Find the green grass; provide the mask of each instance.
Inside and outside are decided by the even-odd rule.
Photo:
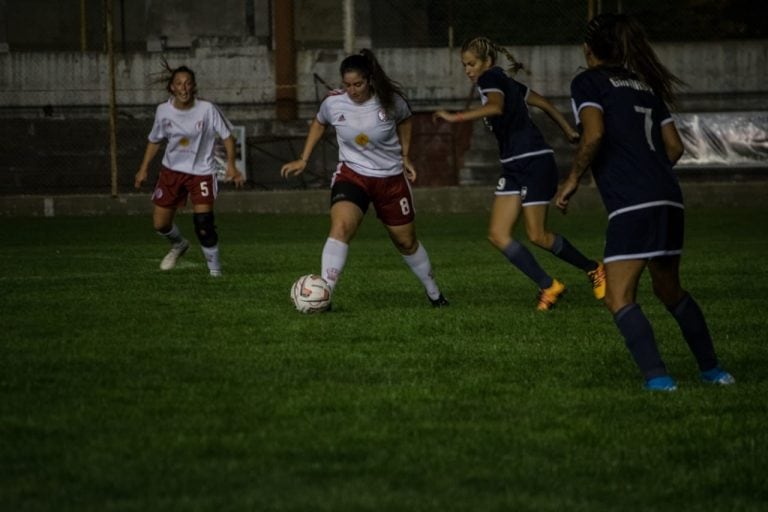
[[[372,215],[354,242],[330,314],[302,315],[292,309],[288,292],[295,277],[318,270],[328,221],[325,216],[218,215],[225,277],[210,279],[196,245],[172,273],[157,270],[166,248],[145,217],[18,219],[0,218],[0,337],[0,510],[17,511],[247,510],[251,511],[446,510],[586,511],[613,510],[758,511],[768,508],[768,469],[766,303],[767,211],[689,210],[683,280],[705,310],[722,362],[737,377],[737,386],[719,389],[698,383],[695,364],[669,314],[653,299],[646,275],[638,299],[654,325],[662,353],[680,388],[675,394],[647,393],[608,313],[592,298],[585,277],[545,252],[534,250],[544,266],[570,286],[566,299],[548,314],[534,312],[535,289],[485,242],[487,215],[421,215],[418,228],[451,308],[434,310]],[[605,218],[603,212],[572,212],[568,217],[552,214],[552,225],[588,254],[600,255]],[[181,214],[177,222],[189,238],[192,234],[190,216]]]

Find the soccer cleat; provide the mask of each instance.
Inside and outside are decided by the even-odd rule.
[[[594,297],[598,300],[604,299],[606,291],[606,282],[605,269],[603,263],[598,263],[598,267],[592,271],[588,271],[587,275],[592,285]]]
[[[436,308],[444,307],[449,306],[449,303],[445,297],[441,293],[437,299],[432,299],[428,297],[433,307]]]
[[[652,391],[660,391],[671,392],[677,390],[677,385],[674,379],[668,375],[656,377],[647,380],[645,385],[645,389]]]
[[[719,385],[730,385],[735,384],[735,378],[729,373],[716,366],[715,368],[700,373],[700,377],[703,382]]]
[[[220,277],[223,275],[221,270],[210,270],[209,273],[211,277]]]
[[[557,301],[566,290],[566,286],[561,282],[556,279],[553,279],[552,284],[549,288],[539,290],[537,310],[542,311],[546,311],[552,309]]]
[[[183,240],[178,246],[172,246],[171,250],[170,250],[162,260],[160,264],[160,269],[165,271],[173,269],[176,265],[179,258],[183,256],[189,247],[189,243],[187,240]]]

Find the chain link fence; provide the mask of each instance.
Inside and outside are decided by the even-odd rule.
[[[358,39],[376,50],[392,48],[458,48],[466,38],[483,35],[513,50],[518,46],[578,44],[589,14],[595,11],[621,11],[631,13],[643,22],[652,41],[695,41],[768,39],[768,18],[754,15],[754,3],[746,0],[662,0],[475,0],[471,2],[452,0],[370,0],[355,2],[355,22]],[[40,100],[9,102],[0,107],[0,194],[109,193],[111,189],[108,92],[82,91],[99,100],[90,104],[61,102],[53,105]],[[234,102],[219,104],[234,124],[246,127],[245,158],[248,174],[248,187],[261,190],[291,187],[326,187],[335,164],[336,150],[333,134],[328,134],[313,156],[312,167],[301,180],[288,183],[278,177],[280,164],[299,156],[307,126],[304,120],[276,129],[269,104],[256,108]],[[6,34],[6,53],[0,39],[0,64],[9,61],[11,55],[23,53],[24,66],[34,66],[55,59],[68,59],[77,67],[77,42],[59,45],[68,55],[57,52],[57,36],[62,29],[53,30],[55,23],[72,23],[71,32],[77,34],[77,18],[63,2],[50,2],[48,13],[37,22],[51,24],[51,30],[40,27],[37,40],[25,32],[24,39],[13,39],[13,30]],[[133,178],[142,158],[156,103],[117,105],[117,189],[119,193],[133,192]],[[342,47],[342,1],[336,0],[297,1],[297,49]],[[427,172],[423,184],[456,185],[463,158],[456,152],[468,148],[470,135],[464,130],[436,130],[422,117],[417,119],[414,143],[433,152],[421,155],[421,166],[437,165],[451,169],[452,176],[430,179]],[[271,13],[270,1],[244,0],[242,40],[270,44],[271,38],[253,32]],[[114,49],[129,64],[149,52],[146,40],[119,40]],[[132,6],[127,12],[117,9],[121,28],[117,35],[138,33],[133,25],[140,24],[134,4],[120,2],[120,6]],[[18,98],[36,91],[25,90],[24,77],[0,73],[1,90],[18,89]],[[103,41],[91,22],[88,34],[90,51],[103,52]],[[188,16],[194,20],[195,0],[188,0]],[[216,89],[208,75],[202,91]],[[89,2],[100,16],[102,2]],[[83,75],[106,73],[105,69],[83,71]],[[318,105],[306,105],[305,120]],[[125,77],[117,76],[118,86],[124,86]],[[90,76],[83,76],[84,82],[93,83]],[[321,25],[327,35],[321,37]],[[318,84],[322,93],[326,84]],[[156,157],[155,171],[161,159]]]

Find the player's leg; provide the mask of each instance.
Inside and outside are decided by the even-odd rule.
[[[539,289],[539,298],[537,309],[542,310],[550,310],[565,290],[565,286],[545,272],[533,255],[526,247],[511,236],[522,209],[520,194],[497,194],[492,205],[488,238],[492,245],[501,251],[507,259],[525,275],[535,283]]]
[[[153,225],[156,232],[170,242],[171,248],[161,261],[160,268],[164,270],[170,270],[174,268],[178,260],[189,249],[189,242],[184,238],[174,220],[178,206],[183,206],[186,201],[186,191],[181,185],[182,174],[162,167],[153,195],[154,208],[153,213]]]
[[[435,280],[431,263],[429,256],[425,248],[417,238],[415,228],[415,213],[411,188],[405,174],[381,179],[371,179],[369,185],[372,202],[379,218],[387,230],[390,238],[408,266],[414,274],[421,282],[429,299],[433,306],[438,307],[447,306],[448,302],[442,294]]]
[[[346,262],[350,242],[355,235],[364,218],[370,201],[363,187],[356,183],[349,181],[341,181],[335,180],[331,190],[330,229],[321,255],[321,274],[333,291],[337,284]]]
[[[524,205],[523,210],[526,230],[529,240],[535,245],[549,251],[558,258],[575,267],[585,272],[592,285],[595,297],[600,300],[605,296],[605,274],[603,265],[597,261],[588,258],[559,233],[553,233],[547,229],[546,222],[548,211],[548,204],[536,204],[534,205]]]
[[[523,186],[521,195],[526,232],[530,241],[535,245],[549,251],[560,259],[585,272],[592,285],[594,294],[597,299],[603,299],[605,292],[605,284],[604,269],[600,263],[585,256],[560,234],[552,233],[547,227],[548,207],[557,190],[558,178],[558,172],[554,157],[550,154],[532,158],[521,164],[520,179]]]
[[[430,301],[434,307],[443,307],[449,304],[441,292],[436,282],[430,258],[425,248],[416,237],[415,224],[412,222],[407,224],[395,226],[385,225],[391,240],[413,273],[421,282]]]
[[[210,276],[217,277],[222,275],[219,245],[219,238],[216,227],[213,208],[218,189],[217,176],[195,176],[190,178],[187,185],[189,190],[190,198],[193,204],[193,222],[196,235],[200,243],[202,252],[205,258]]]
[[[645,380],[647,389],[672,391],[677,388],[675,382],[669,375],[658,350],[652,326],[636,301],[636,295],[639,278],[647,262],[641,259],[629,259],[608,262],[605,266],[607,284],[606,288],[605,303],[612,315],[617,327],[624,338],[625,344]]]
[[[672,255],[653,259],[648,265],[652,280],[654,293],[676,320],[680,328],[684,338],[696,360],[703,380],[713,383],[727,385],[735,382],[732,376],[720,368],[711,337],[704,315],[698,304],[689,293],[682,288],[679,275],[680,255]]]

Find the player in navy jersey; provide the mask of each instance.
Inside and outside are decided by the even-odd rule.
[[[230,124],[214,104],[196,97],[196,82],[194,72],[184,65],[173,70],[165,63],[169,76],[166,88],[171,95],[168,101],[157,107],[154,123],[142,163],[135,177],[135,186],[138,190],[147,178],[149,165],[159,151],[163,142],[167,143],[158,180],[153,193],[153,222],[155,230],[171,243],[171,248],[159,265],[162,270],[174,269],[178,260],[189,248],[189,243],[182,235],[174,220],[177,208],[185,206],[189,196],[193,205],[193,223],[211,276],[217,277],[221,275],[218,238],[214,221],[213,205],[217,192],[217,180],[214,162],[214,143],[217,135],[223,139],[227,157],[226,180],[234,182],[237,187],[241,187],[245,177],[235,167],[235,146]]]
[[[523,84],[508,76],[496,63],[497,52],[503,52],[513,64],[513,71],[517,71],[521,66],[508,51],[483,36],[467,41],[462,47],[461,56],[465,72],[471,81],[476,84],[482,100],[482,107],[456,113],[440,110],[434,113],[434,120],[442,119],[449,122],[459,122],[485,118],[498,141],[502,171],[495,193],[489,229],[489,240],[515,266],[534,282],[539,289],[537,309],[543,311],[551,309],[565,290],[565,285],[545,272],[528,249],[511,236],[522,211],[529,240],[534,244],[551,252],[564,261],[584,271],[592,284],[594,295],[598,300],[604,297],[604,272],[602,264],[586,257],[561,235],[550,232],[546,226],[548,206],[557,191],[558,173],[552,150],[529,116],[528,105],[540,108],[562,129],[569,141],[576,142],[579,135],[552,103]]]
[[[608,213],[608,223],[604,256],[606,271],[606,304],[649,390],[675,391],[677,383],[668,373],[657,347],[652,327],[636,301],[638,282],[645,267],[649,270],[655,294],[676,320],[689,347],[696,358],[702,381],[723,385],[735,383],[734,377],[720,368],[707,325],[700,307],[681,285],[679,271],[683,243],[684,211],[682,193],[672,168],[685,150],[667,106],[675,104],[675,87],[683,84],[658,59],[638,22],[627,15],[601,14],[589,22],[585,38],[584,50],[588,68],[573,79],[571,86],[572,104],[581,132],[580,142],[569,175],[558,191],[555,204],[564,211],[572,195],[577,191],[581,176],[590,167]]]
[[[331,184],[330,232],[324,246],[321,260],[322,276],[334,291],[347,259],[349,244],[356,233],[371,203],[405,262],[420,280],[432,305],[436,307],[448,306],[447,301],[436,284],[428,254],[416,236],[413,200],[409,181],[416,180],[416,172],[409,157],[412,113],[399,85],[388,77],[370,50],[363,50],[358,54],[349,56],[341,62],[340,73],[344,89],[333,92],[324,99],[317,114],[313,120],[300,158],[282,166],[281,174],[285,177],[302,173],[316,144],[320,141],[327,126],[331,124],[335,128],[339,151],[339,162]]]

